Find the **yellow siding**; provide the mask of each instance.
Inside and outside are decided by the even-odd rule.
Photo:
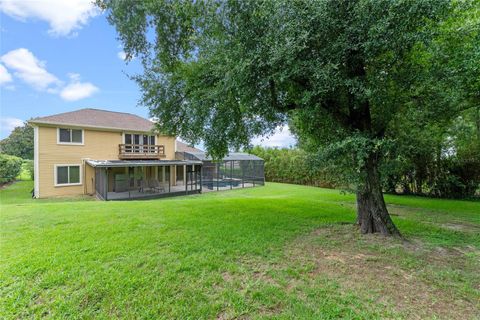
[[[95,160],[118,160],[119,144],[123,143],[123,139],[122,132],[100,131],[88,129],[84,129],[84,141],[83,145],[71,145],[57,144],[57,128],[40,126],[38,129],[38,162],[39,196],[42,198],[47,197],[90,194],[94,194],[94,182],[95,176],[94,169],[87,165],[84,160],[90,159]],[[72,186],[55,186],[54,176],[55,166],[60,164],[81,164],[81,179],[82,185]],[[157,144],[161,145],[165,145],[166,160],[171,160],[175,159],[175,137],[157,136]]]
[[[174,160],[175,158],[175,149],[176,139],[175,137],[165,136],[157,136],[157,144],[160,145],[164,145],[165,147],[165,153],[166,155],[165,160]]]
[[[84,177],[85,177],[84,183],[85,189],[86,194],[93,195],[95,192],[95,169],[89,165],[87,163],[84,168],[85,168],[85,173]]]

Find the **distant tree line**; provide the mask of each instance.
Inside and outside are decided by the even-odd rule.
[[[451,121],[421,126],[414,122],[407,119],[399,124],[391,138],[393,142],[388,154],[382,165],[383,184],[385,192],[423,195],[446,198],[470,198],[479,195],[480,189],[480,106],[465,111]]]
[[[311,164],[308,153],[301,149],[297,148],[267,148],[256,146],[252,149],[248,151],[262,158],[265,162],[265,177],[267,181],[276,182],[297,184],[324,187],[336,187],[332,180],[330,182],[325,171],[319,170]]]
[[[32,127],[26,123],[22,126],[16,127],[7,138],[0,141],[0,184],[7,183],[16,179],[23,170],[27,173],[27,176],[33,179],[33,162],[34,144],[33,140],[34,138],[33,127]]]
[[[380,169],[383,191],[390,193],[408,194],[447,198],[471,198],[479,196],[480,188],[480,107],[467,109],[453,121],[426,126],[420,126],[406,119],[397,126],[394,133],[384,147],[388,156],[381,163]],[[308,185],[326,187],[341,187],[348,190],[349,185],[338,185],[338,176],[342,172],[336,172],[335,164],[325,162],[315,154],[309,153],[299,148],[266,148],[257,146],[249,151],[265,160],[265,176],[267,181]]]
[[[6,154],[16,156],[24,159],[28,159],[33,160],[34,144],[33,140],[34,138],[33,127],[26,123],[22,126],[19,126],[15,128],[8,137],[0,141],[0,152]]]

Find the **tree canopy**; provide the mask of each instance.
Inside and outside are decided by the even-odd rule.
[[[0,152],[11,155],[19,157],[25,159],[33,159],[34,149],[34,136],[33,127],[32,127],[26,123],[22,126],[16,127],[10,134],[8,137],[0,141]]]
[[[379,164],[392,145],[390,138],[396,126],[405,114],[425,122],[433,117],[441,121],[456,113],[459,101],[475,100],[478,81],[469,82],[464,79],[478,76],[477,52],[472,54],[471,49],[478,38],[478,1],[461,2],[442,0],[393,0],[229,1],[130,1],[98,0],[97,4],[107,11],[108,19],[116,28],[128,58],[139,57],[144,67],[144,73],[134,76],[143,93],[142,102],[159,121],[159,130],[177,135],[193,143],[203,140],[209,153],[218,159],[232,148],[248,147],[253,136],[267,134],[280,124],[289,121],[304,148],[326,163],[331,158],[357,192],[359,222],[362,232],[398,233],[387,212],[383,198],[379,173]],[[457,88],[449,87],[442,77],[451,74]],[[463,29],[457,35],[458,23]],[[456,48],[464,49],[458,54]]]

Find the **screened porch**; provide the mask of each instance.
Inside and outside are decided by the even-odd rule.
[[[117,160],[109,161],[88,160],[87,164],[94,168],[95,172],[94,184],[97,198],[104,200],[115,200],[146,199],[199,193],[202,191],[201,170],[202,166],[200,161],[179,161],[151,160],[121,161]]]

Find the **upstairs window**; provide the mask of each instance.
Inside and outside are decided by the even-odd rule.
[[[136,134],[126,133],[125,132],[124,137],[125,144],[144,145],[155,145],[155,136],[153,135],[146,135]]]
[[[62,144],[83,144],[83,130],[79,129],[75,129],[59,128],[58,131],[58,142]]]

